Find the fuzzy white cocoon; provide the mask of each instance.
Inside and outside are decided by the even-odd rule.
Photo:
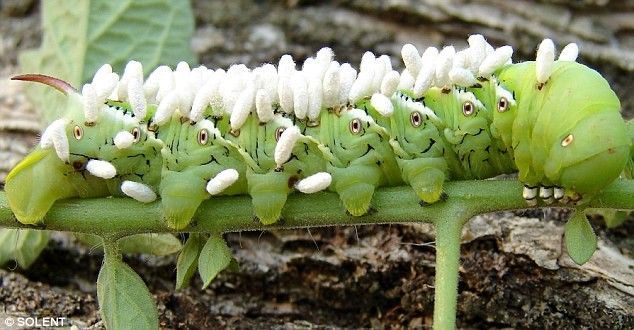
[[[124,181],[121,186],[121,191],[126,195],[140,202],[144,203],[148,203],[156,200],[157,196],[155,192],[151,188],[146,185],[142,183],[131,181]]]
[[[304,72],[300,71],[296,71],[293,75],[292,80],[293,107],[295,114],[298,119],[302,119],[306,118],[307,113],[309,104],[308,87],[308,83]]]
[[[458,86],[469,87],[474,85],[478,82],[471,71],[463,68],[453,67],[449,73],[449,77],[452,83]]]
[[[478,70],[478,76],[487,78],[492,75],[494,71],[498,69],[507,63],[511,59],[513,52],[512,46],[504,46],[496,49],[491,53],[487,56],[481,64]]]
[[[292,86],[293,88],[292,81],[293,74],[295,71],[295,63],[290,55],[286,54],[281,57],[278,66],[278,87],[277,89],[280,106],[284,112],[289,114],[294,112],[294,100]]]
[[[413,76],[417,76],[422,66],[422,60],[417,49],[414,45],[410,44],[405,44],[401,51],[402,58],[406,68]]]
[[[394,110],[393,105],[391,101],[388,97],[383,94],[376,93],[372,95],[370,102],[373,107],[384,117],[388,117],[392,115]]]
[[[57,119],[50,124],[45,130],[41,136],[40,145],[43,148],[48,148],[53,147],[55,150],[58,157],[64,162],[68,162],[69,158],[69,144],[65,129],[66,124],[66,120],[62,119]]]
[[[324,75],[323,84],[323,103],[325,107],[334,107],[339,102],[340,80],[340,67],[339,63],[335,62],[331,62],[329,66]]]
[[[106,161],[100,160],[90,159],[86,165],[86,170],[94,176],[105,179],[109,179],[113,178],[116,174],[116,169],[111,163]]]
[[[211,195],[216,195],[220,193],[237,181],[239,177],[239,173],[234,169],[227,169],[222,171],[209,181],[206,187],[207,192]]]
[[[539,83],[545,83],[549,78],[552,73],[554,61],[555,49],[553,42],[549,39],[544,39],[540,44],[537,51],[536,60],[536,78]]]
[[[128,62],[125,67],[123,75],[120,82],[119,81],[118,98],[120,100],[127,100],[128,84],[132,79],[138,79],[143,80],[143,69],[141,63],[133,60]]]
[[[274,153],[274,159],[277,167],[281,167],[284,163],[290,159],[292,151],[296,143],[301,136],[301,132],[297,126],[290,126],[285,129],[282,133],[276,145]]]
[[[100,105],[103,103],[103,100],[98,100],[96,90],[92,84],[85,84],[82,89],[82,97],[84,105],[84,111],[85,121],[89,123],[93,123],[97,121],[99,116]]]
[[[411,73],[406,69],[405,69],[401,72],[397,90],[407,90],[411,89],[414,85],[415,81],[415,77],[413,77]]]
[[[578,47],[576,43],[570,43],[564,47],[561,52],[558,58],[558,60],[563,61],[576,61],[577,57],[578,57],[579,51]]]
[[[134,142],[134,137],[130,132],[126,131],[119,131],[114,138],[114,142],[115,146],[119,149],[124,149],[130,147]]]
[[[299,181],[295,184],[295,189],[303,193],[309,194],[324,190],[329,187],[332,181],[332,178],[330,174],[326,172],[319,172],[303,179]]]
[[[144,120],[146,114],[147,108],[147,101],[145,97],[145,93],[143,87],[143,82],[139,79],[131,79],[128,83],[128,96],[129,102],[133,112],[137,118],[138,122]]]
[[[260,122],[267,122],[273,119],[274,114],[273,112],[272,103],[268,92],[264,89],[259,89],[256,94],[255,104],[256,108],[256,112]]]
[[[251,82],[242,92],[236,102],[231,113],[230,119],[230,123],[232,130],[237,130],[243,125],[254,106],[255,98],[255,90],[254,86]]]
[[[400,81],[400,76],[398,72],[392,70],[387,73],[384,77],[381,83],[380,90],[381,93],[386,96],[390,96],[396,92]]]
[[[339,98],[339,104],[345,104],[348,100],[349,95],[353,84],[357,76],[357,71],[348,63],[343,63],[340,67],[340,76],[339,83],[340,81]]]
[[[437,87],[444,87],[450,85],[451,83],[449,76],[449,73],[452,67],[453,62],[453,58],[455,54],[455,50],[453,46],[447,46],[442,49],[439,53],[436,60],[436,65],[435,80]]]
[[[170,120],[176,109],[179,103],[178,95],[176,91],[172,91],[164,98],[160,102],[153,119],[153,123],[160,126],[166,123]]]

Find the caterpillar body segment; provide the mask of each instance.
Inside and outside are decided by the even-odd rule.
[[[385,128],[390,137],[389,142],[396,158],[399,172],[402,180],[413,188],[421,200],[427,203],[437,202],[442,197],[442,185],[452,176],[459,176],[463,172],[457,157],[452,151],[450,144],[441,133],[445,127],[443,123],[431,109],[427,108],[423,102],[416,100],[407,93],[396,92],[390,99],[393,105],[393,113],[388,116],[381,115],[370,102],[361,102],[360,106],[367,110],[376,120],[378,124]]]
[[[181,229],[187,226],[190,222],[201,202],[211,196],[207,188],[210,181],[224,171],[231,169],[237,173],[237,178],[214,191],[214,195],[229,195],[244,194],[247,190],[246,175],[247,162],[238,146],[224,139],[211,121],[204,119],[195,123],[177,118],[157,128],[157,135],[163,140],[165,145],[161,152],[163,160],[160,185],[158,190],[161,197],[161,207],[163,211],[163,216],[168,226],[175,229]]]
[[[248,116],[237,132],[232,132],[230,126],[226,120],[221,120],[218,124],[226,133],[227,139],[240,146],[244,152],[245,158],[252,159],[246,169],[247,192],[251,197],[256,217],[264,224],[271,224],[278,221],[287,199],[287,195],[292,192],[299,181],[312,175],[326,171],[326,161],[323,155],[323,148],[317,140],[301,135],[298,127],[294,126],[292,120],[279,112],[268,121],[262,124],[259,117],[253,114]],[[296,134],[294,138],[285,139],[289,133]],[[281,148],[286,148],[285,152],[279,152]],[[279,157],[280,153],[285,154]]]
[[[389,144],[389,136],[384,128],[376,124],[370,116],[362,110],[350,107],[339,107],[331,110],[322,110],[318,126],[304,126],[305,134],[313,137],[330,150],[333,158],[328,162],[326,170],[332,175],[332,183],[330,189],[338,193],[344,206],[349,213],[356,216],[364,215],[369,210],[373,193],[378,186],[393,186],[401,183],[398,167],[396,160]]]

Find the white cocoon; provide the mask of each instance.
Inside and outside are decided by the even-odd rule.
[[[290,126],[285,129],[282,133],[276,145],[274,153],[274,159],[277,167],[281,167],[284,163],[290,159],[292,151],[297,141],[301,135],[299,128],[296,126]]]
[[[399,84],[400,76],[398,72],[392,70],[387,73],[384,77],[381,83],[380,90],[381,93],[386,96],[390,96],[396,92]]]
[[[144,203],[148,203],[156,200],[157,196],[155,192],[151,188],[146,185],[142,183],[130,181],[124,181],[121,186],[121,189],[124,194],[140,202]]]
[[[371,104],[382,116],[387,117],[391,116],[394,110],[393,106],[389,98],[383,94],[377,93],[372,95],[370,102]]]
[[[537,51],[536,60],[536,78],[539,83],[545,83],[549,78],[552,73],[554,61],[555,48],[552,40],[548,39],[544,39],[540,44]]]
[[[310,176],[299,181],[295,184],[295,188],[300,192],[308,194],[317,192],[328,188],[332,181],[332,178],[330,174],[326,172],[320,172]]]
[[[561,52],[558,58],[558,60],[563,61],[576,61],[579,51],[578,47],[576,43],[570,43],[564,47]]]
[[[58,157],[64,162],[68,162],[69,158],[69,144],[67,136],[65,131],[66,121],[63,119],[57,119],[50,124],[45,130],[42,134],[40,144],[42,148],[48,148],[53,147],[55,150]]]
[[[512,56],[513,50],[511,46],[504,46],[496,49],[484,59],[480,66],[478,70],[478,76],[487,78],[492,75],[494,71],[505,65]]]
[[[147,106],[147,102],[145,97],[145,93],[143,87],[143,83],[140,79],[136,78],[132,79],[128,82],[128,96],[129,102],[133,112],[137,118],[135,118],[139,121],[144,120],[146,114]]]
[[[86,170],[94,176],[105,179],[109,179],[113,178],[116,174],[116,168],[109,162],[101,160],[91,159],[86,165]]]
[[[237,181],[239,177],[239,173],[234,169],[227,169],[222,171],[209,181],[206,187],[207,192],[211,195],[216,195],[220,193]]]
[[[410,73],[414,76],[418,75],[418,73],[422,66],[422,60],[417,49],[414,45],[410,44],[405,44],[402,49],[401,53],[405,66]]]
[[[119,149],[124,149],[130,147],[134,142],[134,137],[130,132],[126,131],[119,131],[114,138],[114,142],[115,146]]]
[[[256,112],[258,116],[260,122],[267,122],[273,119],[274,114],[272,107],[271,100],[268,93],[265,89],[259,89],[256,94],[255,104],[256,108]]]
[[[99,116],[100,104],[102,104],[104,100],[98,100],[96,92],[94,86],[91,84],[85,84],[82,89],[82,95],[84,106],[84,111],[85,121],[89,123],[93,123],[97,121]]]

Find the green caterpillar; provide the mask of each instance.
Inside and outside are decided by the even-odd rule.
[[[77,166],[44,134],[42,145],[8,175],[6,189],[9,200],[20,221],[31,224],[40,221],[55,200],[71,197],[126,195],[147,203],[159,196],[167,226],[182,230],[189,224],[201,202],[212,195],[250,194],[256,217],[266,225],[279,220],[288,194],[295,190],[310,194],[327,188],[338,193],[345,209],[356,217],[369,211],[376,187],[409,184],[424,204],[445,199],[442,187],[446,180],[479,179],[519,171],[519,180],[525,184],[523,195],[529,203],[537,203],[537,195],[546,202],[562,199],[565,193],[574,202],[587,200],[619,176],[632,156],[632,139],[619,113],[620,103],[605,80],[594,71],[569,59],[574,51],[567,47],[556,62],[552,43],[543,42],[535,62],[511,64],[512,49],[507,46],[494,49],[480,36],[471,36],[468,49],[456,52],[453,47],[429,48],[421,57],[413,46],[405,45],[402,54],[407,69],[400,74],[392,69],[389,57],[364,53],[358,73],[349,64],[333,61],[333,53],[325,47],[298,70],[290,55],[283,56],[277,68],[270,63],[251,70],[240,64],[223,71],[200,67],[192,69],[182,62],[175,70],[160,66],[144,82],[139,64],[131,61],[120,80],[109,70],[100,71],[80,95],[61,86],[71,96],[65,119],[48,128],[55,133],[62,125],[66,131],[68,155],[84,154]],[[55,184],[65,188],[55,196],[41,192],[31,195],[24,182],[41,181],[47,172],[55,172]],[[83,169],[87,159],[105,161],[107,169],[92,166],[88,176]],[[72,141],[73,127],[79,127],[87,138]],[[64,84],[40,79],[22,79],[42,81],[58,87]],[[110,168],[117,176],[104,175]]]

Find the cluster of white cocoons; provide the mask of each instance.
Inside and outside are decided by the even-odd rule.
[[[314,57],[306,59],[300,69],[290,55],[282,55],[277,66],[267,64],[251,69],[242,64],[230,66],[228,70],[218,69],[214,70],[201,66],[191,69],[187,63],[181,61],[174,70],[166,66],[157,67],[145,80],[140,62],[132,61],[127,64],[121,79],[107,63],[99,69],[90,83],[83,86],[81,93],[87,125],[97,123],[108,99],[129,102],[137,122],[145,119],[148,104],[158,104],[151,123],[161,126],[177,116],[195,122],[202,121],[209,106],[218,115],[228,115],[232,131],[239,131],[250,114],[255,114],[262,124],[273,120],[287,120],[284,130],[275,148],[274,159],[278,169],[290,159],[294,145],[304,137],[297,126],[274,112],[277,108],[302,120],[317,122],[322,108],[335,108],[369,98],[371,105],[383,116],[391,116],[394,110],[393,97],[397,90],[411,90],[417,99],[432,87],[450,90],[453,86],[468,87],[476,85],[479,78],[487,79],[498,69],[512,62],[513,49],[509,46],[493,48],[481,34],[468,37],[468,48],[458,51],[452,46],[441,48],[429,47],[421,53],[413,44],[405,44],[400,52],[406,68],[400,73],[393,70],[391,60],[387,55],[375,56],[371,51],[363,54],[358,72],[349,63],[336,62],[331,48],[321,48]],[[69,148],[64,128],[67,122],[61,119],[52,123],[42,135],[41,144],[43,148],[54,147],[59,158],[68,162]],[[539,84],[545,84],[552,73],[555,59],[555,48],[551,39],[545,39],[538,47],[536,58],[536,79]],[[328,173],[317,173],[298,182],[294,188],[306,194],[326,189],[332,180]],[[219,194],[238,179],[238,172],[231,168],[220,173],[210,180],[206,188],[211,195]],[[121,187],[125,194],[143,202],[153,201],[157,196],[150,188],[140,183],[125,181]],[[91,174],[103,178],[111,178],[117,174],[111,163],[91,159],[86,167]],[[114,138],[114,143],[118,149],[130,148],[135,138],[128,131],[120,131]],[[562,49],[558,61],[575,61],[578,55],[578,46],[572,42]],[[371,117],[360,110],[343,107],[343,111],[351,111],[361,120],[372,121]],[[429,117],[435,117],[434,113],[418,102],[410,101]]]

